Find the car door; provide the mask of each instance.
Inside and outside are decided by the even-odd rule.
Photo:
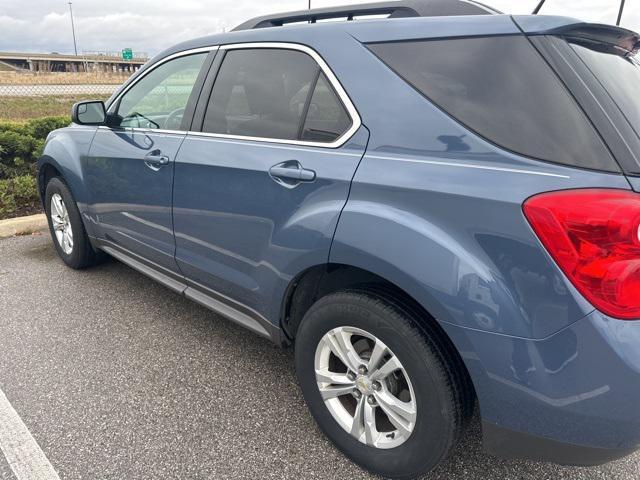
[[[188,134],[177,158],[174,185],[174,225],[176,240],[176,261],[190,284],[186,294],[202,301],[204,295],[240,308],[252,316],[275,318],[283,294],[292,276],[310,266],[325,263],[339,215],[347,199],[351,179],[364,152],[368,136],[354,107],[331,70],[314,51],[301,45],[284,44],[223,45],[201,96],[194,121],[196,127],[202,116],[200,131]],[[215,83],[209,96],[205,92],[215,76]]]
[[[90,207],[97,221],[101,240],[152,262],[156,265],[177,272],[174,256],[175,246],[172,219],[172,192],[175,157],[185,137],[192,115],[184,114],[190,99],[194,104],[200,89],[196,86],[209,52],[181,55],[159,63],[133,83],[110,108],[111,117],[116,119],[117,126],[98,128],[84,166],[84,170],[92,199]],[[204,73],[200,78],[200,85],[204,77]]]

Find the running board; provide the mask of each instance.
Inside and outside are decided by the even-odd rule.
[[[231,321],[244,327],[261,336],[265,337],[278,344],[282,343],[281,334],[278,328],[256,312],[255,315],[251,316],[230,305],[231,298],[228,303],[224,301],[225,297],[211,290],[210,294],[203,291],[205,287],[201,289],[187,284],[187,280],[180,276],[123,248],[105,240],[92,239],[92,243],[97,247],[121,262],[147,276],[175,292],[189,299],[198,303]],[[247,311],[252,311],[246,307]]]
[[[184,296],[214,311],[240,325],[264,337],[271,338],[271,336],[259,321],[216,299],[192,287],[187,287],[184,292]]]

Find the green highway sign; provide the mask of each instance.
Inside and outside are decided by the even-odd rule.
[[[133,52],[131,48],[126,48],[122,50],[122,56],[123,60],[133,60]]]

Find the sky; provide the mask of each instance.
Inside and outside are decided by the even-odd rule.
[[[73,9],[78,49],[78,53],[96,51],[117,51],[128,48],[153,55],[174,44],[187,39],[228,30],[252,17],[265,14],[303,9],[307,7],[307,0],[280,0],[274,1],[240,0],[73,0]],[[0,0],[0,51],[58,52],[63,53],[74,52],[68,0]],[[620,0],[547,0],[540,13],[569,16],[592,22],[615,23]],[[521,14],[531,13],[538,0],[482,0],[486,3],[506,13]],[[621,26],[640,32],[640,0],[627,0]],[[364,2],[355,0],[312,0],[312,8]]]

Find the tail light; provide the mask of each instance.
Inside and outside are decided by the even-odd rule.
[[[640,319],[640,195],[629,191],[608,189],[582,189],[545,193],[529,198],[523,205],[524,213],[542,243],[575,287],[599,310],[607,315],[621,319]]]

